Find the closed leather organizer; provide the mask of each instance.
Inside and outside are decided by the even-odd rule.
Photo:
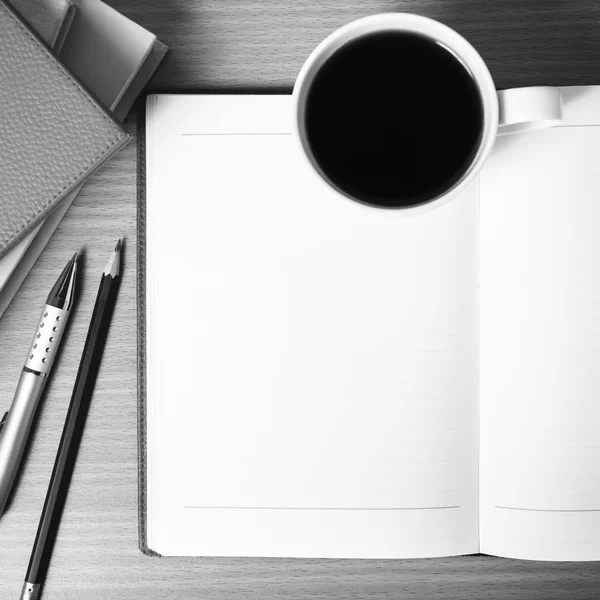
[[[0,257],[41,222],[63,197],[79,184],[129,140],[129,136],[62,65],[46,46],[11,7],[0,0]]]

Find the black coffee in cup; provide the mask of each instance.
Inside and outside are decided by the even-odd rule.
[[[305,114],[305,131],[309,149],[318,170],[341,192],[364,203],[381,207],[404,208],[422,204],[441,196],[459,182],[470,166],[481,144],[483,128],[483,103],[477,84],[463,63],[445,46],[419,34],[399,31],[383,31],[364,35],[347,43],[334,52],[316,74],[308,90]]]

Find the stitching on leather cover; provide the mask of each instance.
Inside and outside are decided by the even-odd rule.
[[[84,98],[101,114],[104,119],[116,132],[116,136],[88,163],[76,174],[71,176],[62,188],[57,191],[35,214],[22,225],[17,228],[11,235],[3,240],[1,244],[3,246],[7,244],[28,226],[32,221],[52,204],[72,183],[83,175],[87,171],[118,142],[131,136],[124,132],[109,118],[101,107],[96,103],[90,97],[81,86],[68,72],[48,50],[21,22],[1,1],[0,6],[4,11],[36,44],[43,51],[47,61],[57,69],[61,74],[65,75],[78,92]]]

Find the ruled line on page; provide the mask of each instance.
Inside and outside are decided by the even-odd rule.
[[[187,509],[230,510],[292,510],[315,511],[407,511],[430,510],[459,509],[459,505],[421,507],[291,507],[269,506],[212,506],[190,505],[183,506]]]
[[[232,132],[216,132],[212,133],[182,133],[179,135],[186,136],[290,136],[293,134],[290,132],[238,132],[240,133]]]
[[[600,508],[590,509],[551,509],[535,508],[523,507],[501,506],[497,505],[493,507],[497,509],[518,511],[539,512],[553,512],[562,513],[577,512],[581,513],[592,512],[600,512]]]

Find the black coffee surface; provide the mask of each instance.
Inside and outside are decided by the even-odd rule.
[[[453,54],[432,40],[415,34],[396,32],[383,32],[364,36],[347,44],[334,53],[317,74],[308,92],[306,110],[306,134],[313,156],[326,176],[341,190],[365,203],[386,207],[406,207],[421,204],[442,194],[462,177],[479,147],[482,132],[483,106],[479,91],[469,72]]]

